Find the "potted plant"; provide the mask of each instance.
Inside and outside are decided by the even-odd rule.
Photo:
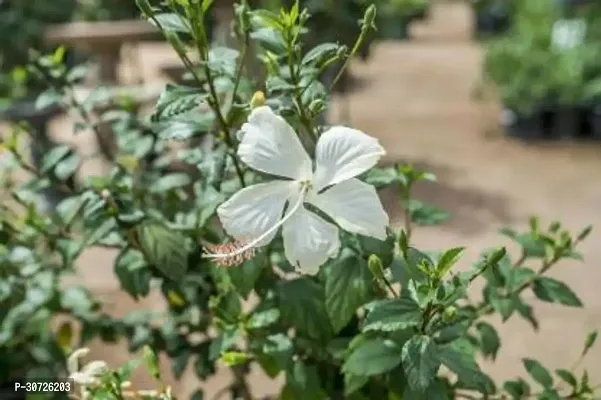
[[[514,8],[515,0],[468,0],[473,12],[473,36],[478,39],[489,38],[507,32],[510,28],[515,10]]]
[[[598,47],[580,35],[569,26],[572,32],[568,36],[562,29],[561,8],[552,3],[535,1],[529,4],[524,3],[516,17],[515,29],[505,37],[488,43],[484,65],[485,80],[493,82],[509,117],[506,121],[508,132],[520,137],[541,137],[554,138],[578,136],[586,119],[585,104],[590,94],[591,74],[598,66]]]

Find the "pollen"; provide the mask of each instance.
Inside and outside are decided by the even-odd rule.
[[[256,255],[256,248],[251,247],[241,252],[238,251],[246,246],[246,243],[239,241],[233,241],[235,242],[220,244],[207,244],[203,247],[207,253],[206,257],[210,259],[218,266],[228,268],[238,266],[247,261],[251,260]],[[223,257],[214,257],[221,255],[227,255],[232,254],[231,256]]]

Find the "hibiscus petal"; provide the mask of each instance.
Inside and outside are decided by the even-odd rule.
[[[267,106],[257,107],[252,111],[247,122],[242,127],[241,142],[238,149],[238,154],[242,161],[253,169],[270,174],[300,180],[305,180],[311,178],[312,168],[311,160],[293,129],[281,116],[277,115]]]
[[[303,273],[314,275],[319,271],[319,267],[323,264],[330,258],[334,257],[338,254],[340,247],[339,231],[336,226],[324,220],[313,212],[308,211],[305,207],[301,206],[283,225],[282,236],[283,236],[285,253],[286,257],[291,264],[299,268]]]
[[[374,187],[357,179],[350,179],[333,186],[320,194],[314,194],[307,200],[333,218],[343,229],[347,231],[377,238],[381,240],[385,240],[387,236],[386,228],[389,224],[389,217],[383,207]]]
[[[272,181],[251,186],[240,190],[229,199],[218,207],[217,213],[226,232],[239,241],[247,241],[258,237],[278,222],[281,218],[286,201],[294,194],[299,191],[299,184],[291,181]],[[278,230],[274,230],[274,232],[258,243],[258,247],[268,244],[276,234]]]
[[[362,174],[374,166],[385,153],[378,140],[358,130],[340,126],[335,126],[326,131],[319,139],[316,148],[316,166],[314,182],[318,191],[327,186],[339,183]]]

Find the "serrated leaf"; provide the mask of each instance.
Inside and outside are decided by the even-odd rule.
[[[442,363],[457,375],[462,387],[472,389],[476,389],[484,393],[488,393],[489,381],[476,362],[472,352],[470,343],[461,339],[444,346],[440,346],[438,350],[438,355]]]
[[[188,87],[168,84],[160,96],[157,105],[156,118],[161,119],[168,119],[178,115],[183,114],[196,108],[206,100],[206,94],[202,93],[199,88]]]
[[[399,365],[401,361],[402,348],[393,341],[387,339],[373,338],[364,341],[354,348],[346,360],[342,368],[344,375],[349,374],[357,376],[369,376],[378,375],[390,371]]]
[[[439,259],[436,269],[439,277],[444,277],[452,268],[456,264],[464,250],[463,246],[445,251]]]
[[[266,50],[276,54],[283,54],[286,50],[286,43],[282,36],[280,32],[270,28],[260,28],[260,29],[253,31],[250,36],[254,41],[258,42],[260,46]]]
[[[166,192],[173,189],[183,187],[190,184],[191,180],[187,173],[171,173],[160,178],[151,185],[148,189],[151,193],[159,193]]]
[[[360,306],[368,301],[372,284],[372,278],[368,268],[364,260],[355,256],[351,251],[347,253],[343,253],[339,259],[325,270],[325,300],[326,310],[335,333],[337,333],[345,327]]]
[[[167,31],[173,32],[190,33],[191,31],[191,27],[188,21],[183,17],[175,13],[160,13],[154,15],[154,19],[149,19],[149,22],[156,26],[157,25],[156,20],[161,28]]]
[[[572,307],[582,307],[583,305],[581,301],[578,297],[567,285],[560,281],[547,277],[540,277],[534,281],[532,289],[537,298],[545,302],[556,303]]]
[[[329,43],[325,42],[318,45],[305,54],[302,60],[302,64],[305,65],[310,64],[314,62],[319,63],[327,58],[335,56],[340,46],[336,43]]]
[[[318,339],[331,336],[332,329],[325,306],[325,295],[323,287],[308,278],[304,277],[281,283],[278,289],[281,315],[283,320],[287,323],[297,328],[300,333],[314,339]]]
[[[180,281],[184,276],[188,268],[188,251],[185,245],[186,239],[178,232],[173,231],[161,224],[157,222],[148,221],[141,224],[136,227],[137,238],[145,258],[165,276],[174,281]]]
[[[422,312],[419,306],[413,299],[406,297],[402,297],[397,299],[389,299],[376,301],[369,304],[366,308],[368,312],[362,331],[380,331],[391,332],[417,326],[422,322]]]
[[[549,388],[553,386],[553,378],[549,372],[541,363],[534,359],[524,358],[522,361],[525,368],[531,377],[545,388]]]
[[[413,390],[419,392],[425,392],[431,384],[437,373],[441,363],[438,355],[436,345],[430,336],[420,335],[413,337],[405,343],[402,349],[402,363],[409,387]]]

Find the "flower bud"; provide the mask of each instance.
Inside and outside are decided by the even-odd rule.
[[[442,319],[444,323],[449,324],[447,323],[451,323],[456,319],[457,315],[457,309],[453,306],[448,306],[444,311],[442,315]]]
[[[321,99],[315,99],[317,100],[313,100],[309,105],[309,109],[313,115],[317,115],[325,111],[326,107],[326,103]]]
[[[103,189],[100,194],[100,197],[105,200],[109,198],[111,195],[110,191],[107,189]]]
[[[376,7],[373,3],[367,9],[365,12],[362,23],[362,28],[367,29],[371,28],[375,29]]]
[[[377,255],[373,254],[369,256],[368,263],[368,267],[375,278],[379,280],[383,280],[384,278],[384,272],[383,265],[381,260]]]
[[[250,102],[251,109],[254,109],[265,105],[266,101],[265,95],[262,91],[258,91],[256,92],[255,92]]]

